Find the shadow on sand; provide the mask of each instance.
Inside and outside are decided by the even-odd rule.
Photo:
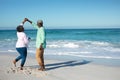
[[[69,61],[57,63],[49,64],[44,65],[46,66],[46,70],[50,70],[59,68],[64,67],[70,67],[74,66],[83,65],[90,63],[92,61],[88,61],[85,60],[81,61]]]
[[[70,67],[74,66],[83,65],[90,63],[91,61],[84,60],[80,61],[72,60],[74,61],[68,61],[56,63],[47,64],[45,65],[46,69],[46,71],[55,69],[65,67]],[[28,66],[34,68],[38,68],[40,66],[37,65],[33,65],[35,66]]]

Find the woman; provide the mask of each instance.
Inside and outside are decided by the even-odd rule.
[[[13,61],[13,62],[16,67],[16,62],[20,60],[21,58],[21,64],[20,67],[21,65],[20,70],[23,70],[23,67],[25,63],[27,55],[27,47],[29,40],[27,40],[31,38],[27,38],[26,34],[24,33],[24,29],[23,25],[25,21],[26,20],[24,20],[21,25],[20,25],[16,28],[17,30],[17,35],[18,39],[16,45],[16,49],[20,55],[14,60]]]

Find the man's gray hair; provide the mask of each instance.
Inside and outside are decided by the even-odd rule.
[[[37,23],[43,23],[43,21],[42,20],[38,20]]]

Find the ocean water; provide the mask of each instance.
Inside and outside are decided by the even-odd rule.
[[[46,30],[47,48],[46,47],[45,54],[45,55],[49,55],[66,56],[73,56],[77,58],[83,58],[106,59],[115,59],[120,60],[120,29],[47,29]],[[16,40],[17,42],[16,31],[14,30],[0,30],[0,52],[16,52],[15,48]],[[27,35],[27,36],[31,37],[31,40],[29,44],[28,51],[29,54],[35,54],[35,46],[36,34],[36,30],[25,30],[25,32]]]

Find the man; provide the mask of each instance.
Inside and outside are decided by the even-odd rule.
[[[25,17],[25,21],[27,21],[31,23],[33,27],[35,27],[37,30],[36,45],[36,58],[38,62],[39,65],[41,66],[38,70],[44,71],[45,70],[44,59],[44,50],[46,47],[46,37],[45,30],[43,26],[43,21],[42,20],[38,20],[37,23],[37,24],[33,22],[26,18]]]

